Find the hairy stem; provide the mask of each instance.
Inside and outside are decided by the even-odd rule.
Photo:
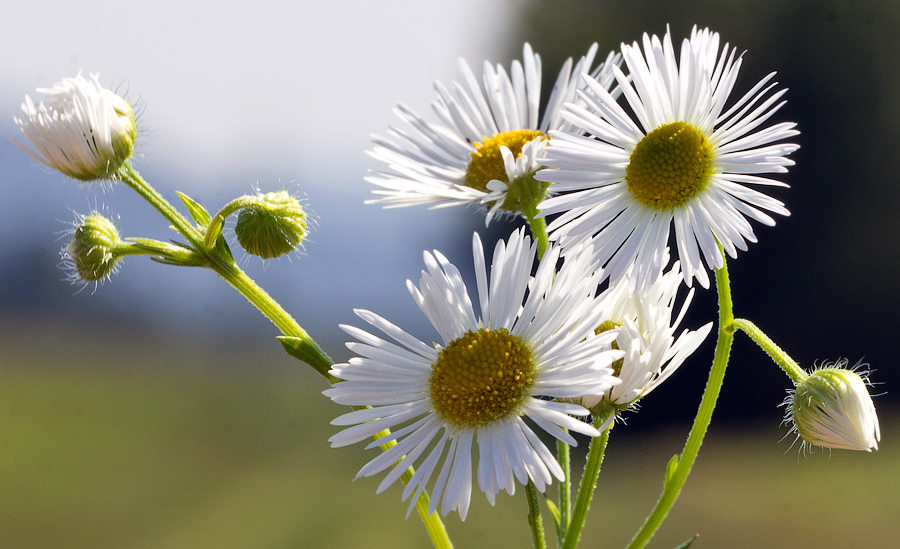
[[[659,527],[674,504],[690,472],[706,434],[723,382],[735,330],[727,266],[723,258],[723,268],[716,270],[716,282],[719,304],[719,314],[718,337],[713,362],[705,390],[695,419],[681,456],[673,459],[667,471],[663,492],[655,507],[629,545],[628,549],[642,548],[648,543]]]

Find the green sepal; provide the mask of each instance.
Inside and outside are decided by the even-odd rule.
[[[666,467],[665,480],[665,484],[668,484],[674,475],[678,467],[678,463],[680,458],[680,454],[675,454],[669,461]]]
[[[159,263],[168,265],[192,267],[203,267],[207,266],[207,262],[204,260],[184,261],[172,258],[169,258],[161,256],[151,256],[150,259]]]
[[[315,343],[303,338],[287,336],[276,336],[288,354],[293,357],[311,366],[333,384],[341,380],[328,373],[333,364],[324,352]]]
[[[212,246],[214,241],[216,241],[220,238],[224,224],[224,217],[219,214],[212,218],[207,229],[204,239],[204,243],[208,248]]]
[[[208,262],[205,258],[197,254],[189,247],[181,243],[176,242],[169,244],[150,239],[140,238],[128,238],[127,240],[136,249],[142,250],[144,255],[151,255],[151,259],[160,263],[181,266],[207,266]]]
[[[674,548],[675,549],[688,549],[699,536],[699,534],[695,534],[692,538]]]
[[[220,253],[224,255],[228,258],[233,261],[234,259],[231,251],[223,235],[220,233],[215,242],[215,249]]]
[[[198,225],[204,227],[208,225],[211,217],[207,210],[201,205],[183,193],[176,191],[176,193],[181,199],[192,217]]]
[[[136,237],[130,237],[125,240],[144,246],[147,249],[153,250],[163,248],[176,247],[187,252],[193,252],[192,248],[184,243],[173,240],[170,240],[171,244],[162,242],[152,239]]]

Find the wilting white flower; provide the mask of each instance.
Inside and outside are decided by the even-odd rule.
[[[712,327],[711,322],[694,331],[684,329],[676,339],[675,333],[688,309],[693,297],[693,288],[689,292],[679,311],[675,316],[675,300],[683,278],[677,260],[671,269],[655,281],[646,294],[632,291],[628,275],[603,293],[601,306],[605,310],[604,321],[599,330],[618,328],[617,347],[626,353],[624,358],[613,364],[614,372],[623,381],[604,394],[585,396],[580,400],[582,405],[599,413],[609,413],[608,421],[612,421],[616,414],[634,404],[672,375],[706,338]]]
[[[47,95],[36,105],[28,95],[22,105],[23,118],[15,117],[15,121],[38,152],[14,140],[17,145],[41,163],[70,177],[81,180],[113,179],[124,162],[132,155],[136,138],[136,124],[132,108],[128,102],[113,92],[101,86],[96,75],[85,78],[79,73],[76,77],[63,79],[51,88],[40,88],[36,91]]]

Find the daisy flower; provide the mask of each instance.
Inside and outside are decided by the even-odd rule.
[[[558,76],[543,115],[538,116],[541,91],[541,59],[526,42],[523,48],[523,61],[513,61],[509,74],[502,66],[485,62],[481,85],[465,61],[460,61],[464,83],[453,83],[448,88],[436,81],[437,99],[431,104],[441,123],[428,123],[402,103],[395,110],[399,117],[409,125],[408,129],[390,128],[388,138],[373,136],[374,148],[368,154],[387,165],[388,170],[375,172],[365,179],[378,187],[371,192],[379,197],[366,202],[393,207],[428,204],[438,208],[469,204],[493,204],[487,215],[487,223],[501,210],[533,217],[537,213],[536,206],[546,194],[547,183],[534,181],[533,174],[542,167],[536,163],[549,139],[548,130],[575,129],[559,116],[563,103],[576,101],[575,91],[582,73],[591,72],[602,85],[611,86],[614,81],[611,69],[620,59],[612,53],[592,71],[591,67],[597,50],[597,43],[574,66],[571,58],[565,63]]]
[[[357,310],[358,316],[389,337],[390,341],[349,325],[341,328],[357,340],[347,345],[358,357],[334,366],[330,373],[343,380],[323,393],[341,405],[372,407],[340,416],[331,423],[349,427],[330,438],[333,448],[366,440],[385,429],[397,429],[387,437],[371,441],[367,448],[398,441],[359,470],[358,477],[371,476],[393,467],[378,487],[379,493],[395,482],[405,470],[425,455],[402,494],[403,501],[410,497],[410,510],[437,470],[429,513],[440,507],[443,516],[456,509],[464,520],[470,500],[474,447],[478,444],[477,483],[492,504],[501,488],[513,495],[516,481],[524,485],[531,481],[542,492],[553,478],[564,479],[562,469],[525,418],[554,437],[574,446],[577,442],[567,431],[596,436],[600,433],[590,425],[570,416],[589,414],[582,406],[550,400],[603,393],[619,382],[609,366],[624,354],[611,348],[616,331],[594,334],[602,313],[595,291],[600,278],[587,254],[567,259],[556,274],[559,249],[551,246],[531,277],[537,247],[521,228],[506,242],[497,243],[488,277],[482,245],[477,233],[473,242],[480,316],[476,314],[460,272],[439,252],[424,254],[427,271],[423,271],[419,287],[406,283],[415,301],[440,335],[440,344],[426,344],[371,311]]]
[[[596,414],[608,413],[610,422],[622,411],[632,406],[671,376],[705,339],[712,328],[711,322],[694,331],[684,329],[676,339],[675,333],[690,305],[694,290],[690,290],[675,317],[675,301],[682,278],[679,262],[675,261],[672,269],[657,279],[646,294],[632,291],[628,275],[603,293],[601,306],[605,311],[604,322],[598,327],[598,331],[619,328],[615,346],[625,352],[625,356],[613,364],[614,374],[623,381],[602,395],[587,395],[578,402]]]
[[[112,179],[123,163],[132,155],[136,138],[136,125],[133,111],[128,102],[100,84],[96,74],[85,79],[80,73],[76,77],[63,79],[51,88],[40,88],[36,91],[47,95],[37,106],[27,94],[22,107],[24,118],[15,117],[15,121],[36,148],[37,152],[14,140],[15,144],[41,163],[70,177],[81,180]]]
[[[637,43],[621,46],[628,77],[616,66],[611,68],[634,116],[634,121],[602,84],[585,75],[587,91],[580,93],[584,105],[568,105],[561,115],[588,135],[550,132],[552,138],[540,163],[556,169],[540,170],[535,178],[551,183],[550,192],[567,194],[551,197],[539,206],[543,215],[560,214],[550,224],[551,238],[565,246],[591,239],[597,257],[614,281],[620,279],[634,264],[632,284],[645,291],[662,271],[664,254],[672,224],[685,283],[691,285],[694,278],[704,287],[709,287],[709,278],[700,256],[710,269],[720,269],[724,262],[717,243],[732,257],[756,239],[748,218],[770,226],[776,221],[764,211],[789,216],[783,203],[747,185],[787,185],[757,174],[784,173],[793,162],[786,156],[799,148],[796,144],[775,143],[798,134],[793,123],[764,124],[783,104],[784,89],[772,93],[774,73],[770,73],[726,110],[726,104],[736,82],[742,59],[727,44],[719,51],[719,34],[695,28],[677,58],[668,31],[663,38],[643,36],[643,52]]]

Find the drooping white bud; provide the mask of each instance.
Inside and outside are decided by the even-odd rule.
[[[848,363],[844,360],[821,368],[811,373],[808,378],[798,384],[792,395],[788,397],[788,410],[786,421],[793,422],[795,430],[805,442],[823,447],[867,451],[877,449],[880,438],[880,428],[874,405],[863,378],[855,372],[844,367]]]
[[[85,78],[79,73],[76,77],[63,79],[51,88],[40,88],[36,91],[47,95],[36,105],[28,95],[22,105],[23,118],[15,117],[15,121],[38,152],[14,140],[17,145],[41,163],[70,177],[84,181],[115,179],[119,169],[133,154],[137,133],[133,110],[129,103],[112,91],[101,86],[96,75]]]

